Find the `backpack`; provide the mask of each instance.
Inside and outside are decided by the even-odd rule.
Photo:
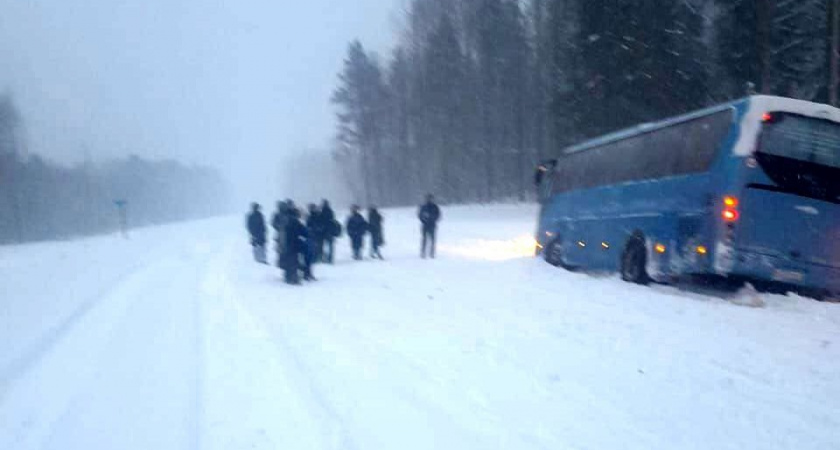
[[[334,238],[338,238],[342,236],[343,230],[342,224],[337,220],[333,220],[332,224],[331,233],[332,237]]]

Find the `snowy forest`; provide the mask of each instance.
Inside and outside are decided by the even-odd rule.
[[[351,42],[332,100],[338,112],[333,155],[343,169],[343,178],[357,201],[382,205],[415,204],[424,192],[433,192],[446,202],[526,200],[532,196],[532,168],[538,160],[554,156],[565,146],[621,128],[656,120],[759,92],[837,105],[838,0],[413,0],[407,5],[399,41],[389,54],[382,56],[366,50],[362,42]]]
[[[0,97],[0,244],[89,235],[119,230],[120,224],[116,201],[125,201],[129,227],[164,223],[187,219],[207,217],[227,210],[227,189],[225,180],[214,170],[202,167],[187,166],[173,161],[153,161],[134,156],[105,163],[86,163],[71,167],[64,167],[26,153],[23,119],[10,94]]]

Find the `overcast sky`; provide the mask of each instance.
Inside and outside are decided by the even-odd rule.
[[[211,164],[222,169],[236,186],[250,195],[260,188],[275,189],[282,156],[306,148],[327,149],[333,130],[333,111],[329,99],[349,41],[358,37],[367,47],[386,55],[398,30],[402,0],[0,0],[0,89],[10,88],[27,120],[29,150],[64,163],[79,162],[87,152],[94,158],[132,154]]]

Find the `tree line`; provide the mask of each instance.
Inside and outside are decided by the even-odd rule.
[[[531,197],[532,168],[539,160],[557,155],[562,147],[621,128],[656,120],[758,92],[837,104],[838,74],[838,0],[412,0],[405,10],[404,29],[391,53],[384,58],[365,49],[360,41],[350,43],[332,100],[337,110],[333,156],[341,166],[349,189],[357,201],[385,205],[412,204],[427,190],[450,202],[525,200]]]
[[[121,226],[115,202],[126,201],[129,226],[143,226],[204,217],[227,211],[227,189],[225,180],[214,170],[205,167],[189,166],[173,161],[153,161],[134,156],[99,164],[85,163],[68,168],[51,163],[36,155],[26,156],[21,150],[24,145],[22,129],[23,120],[10,95],[0,96],[0,244],[64,238],[116,231]]]

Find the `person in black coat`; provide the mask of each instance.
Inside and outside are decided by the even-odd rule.
[[[309,239],[307,229],[300,219],[300,212],[295,208],[288,213],[289,220],[286,226],[284,252],[282,258],[286,284],[300,285],[300,271],[303,270],[304,274],[304,279],[308,281],[314,279],[311,273],[311,269],[301,262],[304,261],[309,250]]]
[[[334,247],[335,239],[339,237],[341,224],[336,219],[335,214],[328,201],[323,199],[320,212],[320,216],[321,226],[324,234],[320,252],[323,262],[330,264],[334,264]]]
[[[308,204],[308,214],[306,224],[311,241],[310,264],[321,260],[321,254],[323,247],[324,234],[325,234],[324,224],[318,206],[314,204]]]
[[[283,259],[285,243],[286,243],[285,231],[289,221],[288,219],[289,215],[288,205],[288,201],[277,201],[277,209],[272,218],[272,227],[275,231],[275,244],[278,257],[277,265],[281,268],[283,267]]]
[[[383,223],[384,219],[375,206],[371,206],[368,211],[368,219],[369,229],[371,236],[371,258],[383,260],[380,249],[384,245],[383,228]]]
[[[264,216],[261,212],[261,206],[257,203],[253,203],[251,212],[247,218],[247,227],[250,237],[255,261],[263,264],[267,264],[266,250],[267,234],[267,229]]]
[[[427,254],[427,247],[429,247],[431,258],[435,258],[436,246],[436,237],[437,225],[441,218],[441,212],[439,207],[434,201],[434,197],[431,193],[426,196],[426,202],[419,208],[418,217],[421,222],[422,232],[421,257],[425,259]]]
[[[362,260],[362,250],[364,239],[364,237],[368,230],[368,223],[360,213],[360,208],[356,205],[354,205],[351,210],[351,214],[347,221],[346,227],[348,236],[350,237],[353,254],[353,258],[356,260]]]

